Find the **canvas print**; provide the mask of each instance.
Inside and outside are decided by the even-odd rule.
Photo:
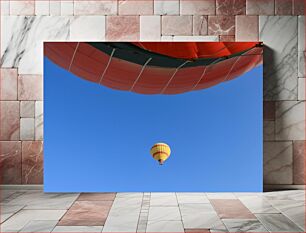
[[[44,134],[44,191],[49,192],[198,192],[219,192],[240,191],[249,192],[262,191],[263,184],[262,157],[262,49],[262,44],[258,42],[44,42],[44,109],[45,113]]]

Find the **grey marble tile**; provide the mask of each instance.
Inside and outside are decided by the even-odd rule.
[[[0,221],[1,223],[5,221],[19,211],[25,206],[23,205],[13,205],[1,204],[0,208],[1,210]]]
[[[58,220],[65,214],[66,210],[22,210],[17,213],[4,222],[1,226],[1,230],[4,232],[14,232],[19,231],[24,227],[31,221],[36,220]]]
[[[69,39],[69,29],[70,17],[52,16],[3,16],[1,22],[1,34],[3,35],[1,38],[1,63],[2,67],[18,67],[19,74],[42,74],[43,62],[43,41],[65,41]]]
[[[258,219],[264,226],[267,229],[271,232],[302,232],[304,231],[300,228],[290,220],[288,218],[281,214],[256,214],[256,216]]]
[[[298,78],[298,100],[306,100],[305,91],[306,86],[305,81],[306,79],[304,78]]]
[[[280,101],[276,103],[276,117],[275,126],[276,140],[305,140],[305,101]]]
[[[58,221],[56,220],[32,220],[34,221],[30,221],[19,231],[22,232],[51,232],[54,228],[56,225]]]
[[[103,228],[103,226],[56,226],[53,230],[52,232],[56,233],[59,232],[69,232],[73,233],[78,232],[86,233],[93,232],[98,233],[96,232],[101,232]]]
[[[293,162],[292,147],[292,141],[286,142],[264,142],[264,149],[263,147],[264,155],[263,161],[264,165],[264,184],[293,184],[293,177],[292,173],[293,171],[293,167],[292,160]]]
[[[305,16],[298,16],[298,77],[305,78]]]
[[[258,220],[254,220],[236,219],[222,219],[223,222],[229,231],[230,232],[268,232],[268,231]]]
[[[264,100],[297,100],[297,74],[298,70],[297,63],[298,65],[297,59],[298,41],[297,37],[298,33],[297,26],[297,16],[259,16],[259,32],[260,30],[259,40],[264,42],[265,46],[264,51]]]
[[[183,225],[181,221],[149,221],[146,230],[146,232],[175,232],[179,233],[181,232],[183,233],[184,231]]]

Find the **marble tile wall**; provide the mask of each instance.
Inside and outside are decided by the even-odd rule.
[[[305,184],[303,177],[304,173],[303,169],[305,136],[305,8],[303,0],[184,0],[96,0],[92,1],[78,0],[1,0],[1,4],[0,89],[0,165],[5,169],[3,183],[42,183],[43,141],[43,41],[103,41],[107,40],[126,41],[140,40],[149,41],[263,41],[265,45],[264,58],[264,125],[263,129],[264,141],[264,180],[266,184]],[[154,229],[156,223],[151,221],[150,226]],[[174,223],[173,229],[179,228]]]

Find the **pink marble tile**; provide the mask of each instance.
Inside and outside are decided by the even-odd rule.
[[[0,70],[0,100],[17,100],[17,69],[6,69],[4,68]]]
[[[294,141],[293,144],[293,183],[299,185],[305,184],[305,145],[306,147],[305,141]]]
[[[246,0],[216,0],[216,14],[219,15],[245,15],[246,13]]]
[[[219,37],[219,41],[224,42],[235,42],[235,36],[233,35],[220,35]]]
[[[81,193],[77,200],[80,201],[113,201],[115,199],[116,195],[116,193]]]
[[[180,14],[183,15],[214,15],[215,13],[216,8],[215,4],[215,0],[181,0],[180,3]]]
[[[235,16],[208,16],[208,35],[234,35],[235,33]]]
[[[292,0],[275,0],[275,15],[292,15]]]
[[[5,141],[15,140],[19,140],[20,124],[19,101],[0,101],[0,140]]]
[[[11,0],[10,3],[10,14],[13,15],[34,15],[35,11],[35,1],[33,0]]]
[[[236,199],[210,199],[210,201],[220,218],[225,219],[256,219],[255,215],[250,212],[243,204],[240,200]]]
[[[179,36],[186,35],[192,35],[192,16],[162,16],[162,35],[175,35]]]
[[[106,21],[106,38],[107,40],[111,40],[118,41],[118,40],[125,41],[134,41],[139,40],[140,34],[140,23],[139,16],[107,16]]]
[[[209,229],[197,228],[194,228],[190,229],[184,229],[184,232],[187,233],[210,233],[210,230]]]
[[[0,165],[1,175],[0,184],[21,184],[21,142],[19,141],[0,141]]]
[[[23,141],[22,144],[22,183],[25,184],[42,184],[43,182],[43,142],[41,141]]]
[[[119,15],[152,15],[153,13],[153,0],[119,0],[118,7],[119,5]]]
[[[193,35],[207,35],[208,33],[208,20],[207,16],[200,16],[197,15],[193,16]]]
[[[43,94],[43,77],[40,75],[19,75],[18,78],[18,99],[21,100],[42,100]]]
[[[75,0],[74,3],[74,15],[116,15],[117,13],[117,0],[90,1],[79,0]]]
[[[59,222],[58,225],[63,226],[99,226],[104,225],[110,209],[112,205],[113,201],[76,201],[66,213],[63,217]]]
[[[274,122],[275,118],[275,113],[276,111],[275,106],[275,102],[273,101],[264,101],[263,104],[263,116],[264,120],[273,120]]]
[[[259,37],[259,17],[257,16],[236,16],[236,41],[258,41]]]
[[[305,15],[305,4],[306,4],[304,0],[293,0],[293,14],[296,15]]]
[[[246,14],[249,15],[274,15],[274,0],[246,0]]]

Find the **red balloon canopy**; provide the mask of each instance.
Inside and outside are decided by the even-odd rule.
[[[82,78],[115,89],[135,92],[145,94],[175,94],[204,89],[226,81],[232,80],[262,63],[262,44],[258,42],[136,42],[132,43],[124,42],[46,42],[44,45],[44,52],[46,56],[56,64]]]

